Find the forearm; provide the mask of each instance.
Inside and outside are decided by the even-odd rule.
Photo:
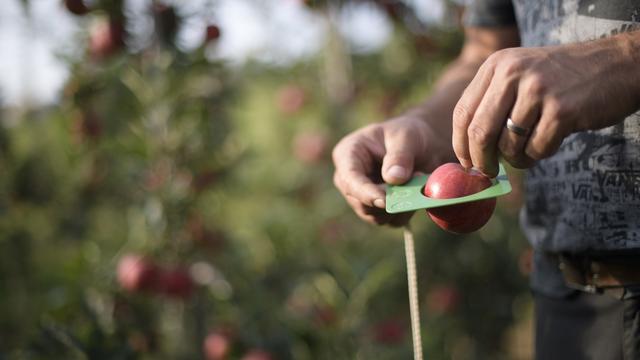
[[[461,56],[446,68],[436,83],[430,97],[424,102],[408,111],[407,115],[412,116],[416,116],[429,123],[431,128],[441,137],[451,138],[452,128],[452,122],[451,122],[453,110],[458,100],[475,75],[478,69],[484,60],[484,58],[471,59]]]
[[[640,30],[591,41],[553,47],[546,57],[548,63],[547,68],[554,68],[563,69],[572,77],[585,79],[582,83],[578,82],[572,86],[557,87],[549,87],[547,98],[552,99],[569,109],[575,109],[573,118],[579,118],[568,131],[569,133],[588,130],[594,130],[613,125],[621,121],[628,115],[640,110]],[[590,108],[580,107],[571,103],[576,101],[571,94],[575,94],[602,101],[601,106]],[[565,120],[571,116],[563,116]]]
[[[620,34],[610,38],[613,47],[617,49],[618,55],[614,64],[620,67],[619,71],[621,83],[628,88],[631,97],[630,101],[632,105],[632,111],[640,110],[640,30],[632,32]],[[613,54],[604,55],[609,58],[614,58]],[[601,41],[608,41],[606,39]]]

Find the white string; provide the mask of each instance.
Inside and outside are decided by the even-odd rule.
[[[412,334],[414,356],[414,360],[422,360],[423,358],[421,334],[419,310],[417,278],[414,243],[414,237],[408,225],[403,229],[407,269],[408,288],[410,311]]]

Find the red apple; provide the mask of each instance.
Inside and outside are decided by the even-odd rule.
[[[114,54],[124,47],[125,30],[122,22],[115,20],[111,20],[97,24],[90,34],[89,50],[92,57],[97,60],[103,59]]]
[[[325,156],[328,151],[329,143],[327,136],[322,133],[310,131],[302,132],[296,135],[293,142],[293,153],[295,157],[303,163],[311,165],[320,162]]]
[[[206,26],[205,39],[205,43],[208,43],[216,40],[220,38],[221,33],[220,29],[217,25],[213,24]]]
[[[122,257],[119,262],[117,268],[117,276],[120,286],[126,290],[134,292],[148,291],[152,291],[157,289],[160,273],[160,269],[150,260],[134,254],[129,254]]]
[[[230,337],[226,332],[222,331],[215,331],[208,334],[204,340],[203,349],[205,356],[205,360],[221,360],[226,359],[231,349],[231,341]]]
[[[160,277],[160,286],[162,293],[169,297],[180,299],[188,299],[192,294],[194,290],[194,283],[188,271],[182,268],[168,270],[162,273]]]
[[[90,10],[85,3],[84,0],[65,0],[64,2],[66,7],[68,11],[76,15],[84,15],[90,12]]]
[[[437,168],[429,177],[424,188],[424,195],[436,199],[448,199],[471,195],[490,187],[492,183],[490,179],[475,169],[468,170],[457,163],[446,163]],[[496,204],[496,198],[492,198],[466,203],[432,208],[427,210],[428,215],[438,226],[447,231],[460,234],[476,231],[486,224],[492,215]]]
[[[240,359],[245,360],[271,360],[275,359],[271,356],[271,354],[265,351],[261,350],[252,350],[247,353]]]
[[[314,308],[312,312],[312,317],[314,321],[317,325],[324,326],[332,326],[336,324],[338,320],[338,316],[335,310],[332,306],[328,305],[319,305]]]
[[[455,287],[445,285],[441,285],[431,289],[427,295],[426,302],[427,308],[431,314],[446,314],[455,311],[460,301],[460,295],[458,291]]]
[[[402,342],[406,334],[406,327],[400,319],[396,318],[390,318],[379,323],[374,326],[373,331],[374,340],[378,343],[385,344],[396,344]]]
[[[305,89],[297,85],[290,84],[285,86],[278,91],[277,96],[277,106],[280,111],[285,114],[290,115],[296,114],[298,112],[303,108],[306,103],[307,99],[307,95]]]

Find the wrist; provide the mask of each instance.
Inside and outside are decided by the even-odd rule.
[[[602,40],[604,42],[608,43],[606,47],[608,51],[604,53],[603,60],[608,61],[610,64],[608,71],[603,74],[605,77],[619,82],[630,95],[636,109],[640,109],[640,31],[634,31],[636,32],[624,33]]]
[[[629,77],[631,85],[631,90],[634,95],[635,93],[636,103],[636,108],[640,110],[640,31],[634,31],[634,32],[619,34],[619,40],[621,52],[626,59],[629,66]]]
[[[619,115],[633,113],[640,108],[640,58],[640,31],[625,33],[588,42],[569,45],[569,57],[573,58],[576,72],[580,72],[591,80],[597,90],[608,97],[606,103],[611,106],[605,113],[612,112]]]

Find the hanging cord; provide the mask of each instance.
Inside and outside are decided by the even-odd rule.
[[[423,358],[421,332],[420,323],[417,278],[414,243],[414,237],[409,225],[406,225],[403,230],[405,249],[407,269],[408,288],[410,309],[411,324],[414,356],[414,360],[422,360]]]

